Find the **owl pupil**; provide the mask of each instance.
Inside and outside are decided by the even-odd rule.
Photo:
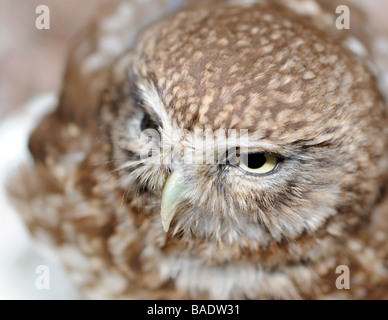
[[[248,154],[247,160],[247,167],[251,168],[252,169],[257,169],[263,167],[267,161],[266,155],[262,153],[251,153],[253,154]]]

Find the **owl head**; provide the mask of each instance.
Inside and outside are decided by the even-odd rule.
[[[121,85],[111,90],[109,101],[102,108],[112,146],[112,161],[121,189],[127,193],[138,192],[153,216],[155,230],[166,231],[170,236],[229,244],[250,242],[266,248],[271,242],[292,241],[303,236],[314,236],[323,232],[337,236],[367,218],[378,201],[387,177],[388,161],[388,119],[386,107],[373,77],[360,59],[312,25],[289,12],[264,6],[249,7],[219,7],[181,11],[149,28],[141,35],[135,47],[117,63],[127,71],[121,77]],[[198,154],[209,154],[213,162],[198,162]],[[208,144],[203,137],[208,134],[223,137]],[[196,153],[193,162],[185,161],[183,154]],[[337,228],[329,228],[333,222],[337,222]],[[243,131],[247,139],[241,139]]]

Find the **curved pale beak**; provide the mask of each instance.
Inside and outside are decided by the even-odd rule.
[[[183,179],[183,170],[179,168],[174,170],[167,180],[163,189],[162,195],[161,206],[161,218],[164,231],[168,232],[171,222],[176,212],[176,207],[181,199],[184,192]]]

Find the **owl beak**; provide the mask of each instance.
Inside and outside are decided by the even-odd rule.
[[[176,168],[168,178],[163,189],[162,195],[161,208],[161,218],[164,231],[168,232],[171,222],[176,212],[176,207],[181,199],[183,195],[184,191],[183,182],[183,172],[181,168]]]

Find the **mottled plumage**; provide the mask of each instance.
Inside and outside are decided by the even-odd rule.
[[[371,71],[373,62],[380,63],[372,51],[373,39],[366,29],[336,30],[334,1],[286,1],[194,1],[173,15],[164,16],[177,9],[167,0],[141,3],[122,1],[100,16],[72,50],[58,110],[46,117],[31,136],[30,148],[36,163],[20,172],[20,179],[13,183],[11,191],[32,235],[54,245],[85,298],[248,298],[252,299],[327,298],[388,298],[388,238],[388,114],[380,79],[383,70]],[[159,163],[155,157],[140,159],[143,142],[139,140],[142,126],[157,128],[164,143],[181,151],[198,148],[189,135],[197,129],[248,129],[250,152],[277,155],[281,164],[270,174],[255,177],[229,164],[186,164],[174,153],[171,164]],[[163,229],[160,216],[162,191],[169,176],[179,170],[183,188],[167,233]],[[346,264],[351,270],[351,290],[337,290],[335,268]],[[362,13],[351,7],[355,25],[362,23]],[[172,156],[168,149],[162,151],[160,160]]]

